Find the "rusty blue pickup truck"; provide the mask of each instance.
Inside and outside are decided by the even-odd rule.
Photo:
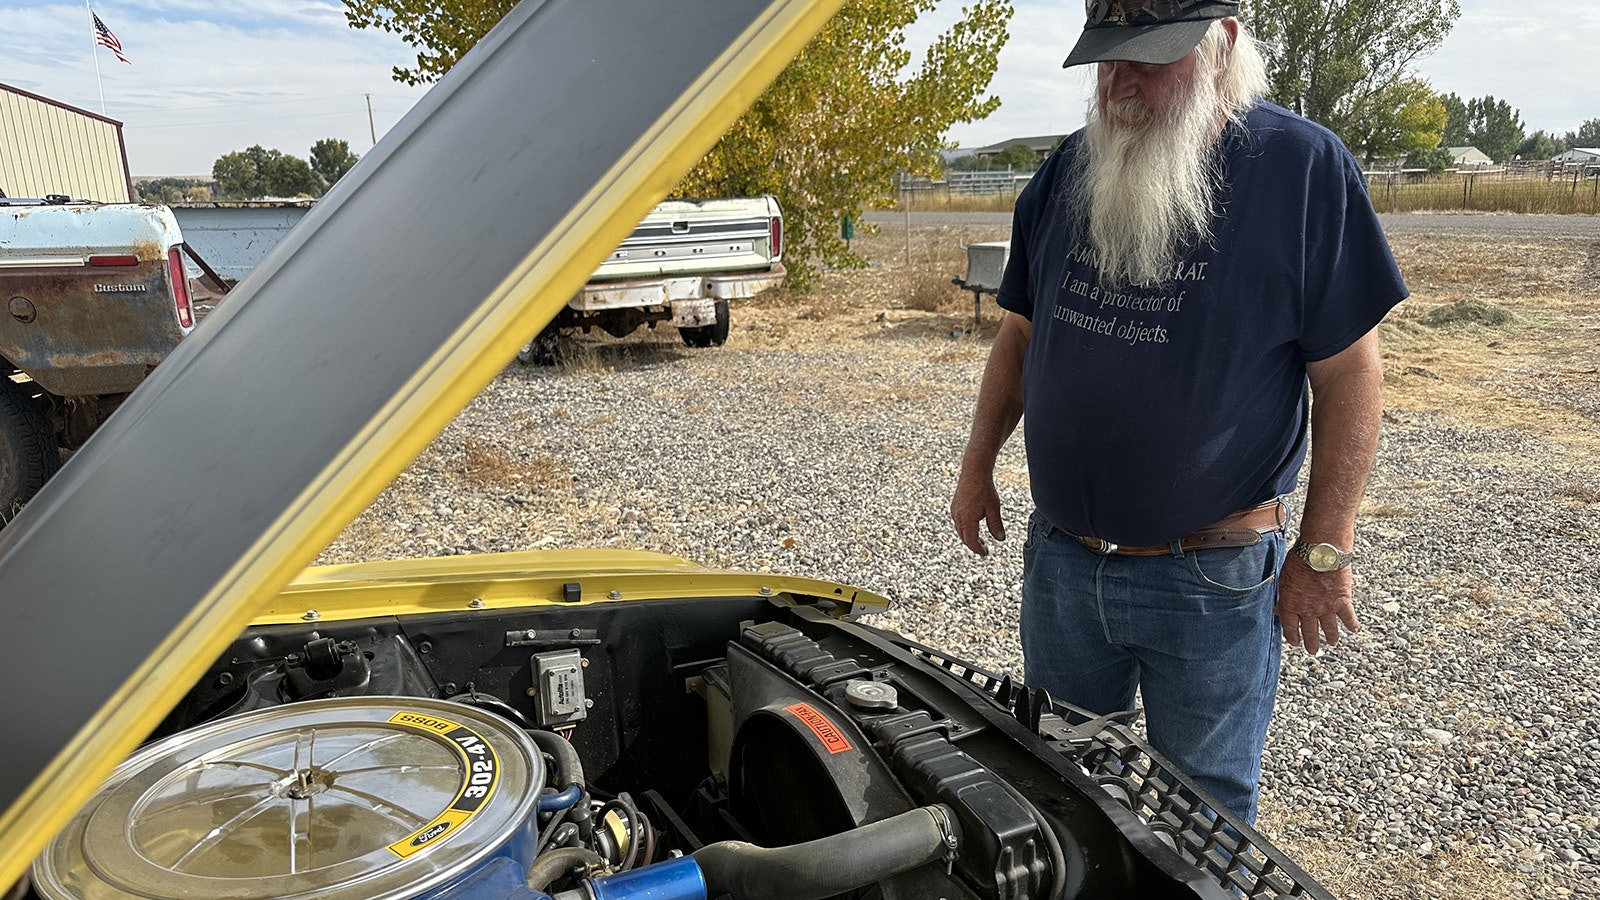
[[[197,313],[182,255],[182,239],[176,219],[168,208],[156,205],[67,203],[11,199],[0,201],[0,300],[6,311],[0,318],[0,410],[0,522],[5,522],[61,466],[61,452],[77,449],[195,326]]]

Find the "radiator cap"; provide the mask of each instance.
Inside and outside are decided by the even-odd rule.
[[[854,707],[865,709],[895,709],[898,705],[898,697],[896,689],[887,683],[861,679],[852,679],[846,683],[845,694],[847,701]]]

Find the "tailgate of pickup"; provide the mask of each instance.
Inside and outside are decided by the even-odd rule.
[[[787,271],[780,263],[759,271],[723,273],[713,275],[672,277],[593,282],[585,286],[568,304],[572,309],[585,312],[613,309],[665,306],[674,301],[709,298],[727,300],[751,298],[764,291],[781,286]]]
[[[172,288],[169,252],[181,242],[175,221],[164,207],[129,204],[38,207],[9,211],[0,222],[0,294],[8,314],[0,317],[0,355],[50,392],[65,396],[130,392],[174,348],[189,330],[179,321]]]

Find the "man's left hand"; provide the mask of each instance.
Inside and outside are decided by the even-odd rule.
[[[1340,641],[1340,623],[1351,633],[1361,630],[1352,601],[1352,571],[1349,567],[1329,572],[1315,572],[1295,555],[1291,554],[1280,572],[1278,614],[1286,641],[1295,646],[1302,646],[1314,656],[1323,644],[1334,646]]]

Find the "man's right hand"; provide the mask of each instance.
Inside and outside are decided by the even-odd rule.
[[[988,556],[988,551],[980,534],[979,523],[986,522],[990,535],[1002,541],[1005,535],[998,495],[993,477],[1000,450],[1023,416],[1023,403],[1021,381],[1023,364],[1031,337],[1031,322],[1020,315],[1008,311],[1000,323],[980,387],[971,436],[962,457],[958,482],[951,508],[952,520],[963,543],[979,556]]]
[[[1005,530],[1002,518],[999,498],[992,476],[963,473],[959,479],[951,507],[952,520],[963,543],[975,553],[981,556],[988,556],[988,550],[981,536],[979,528],[980,522],[986,522],[990,534],[997,540],[1005,540]]]

